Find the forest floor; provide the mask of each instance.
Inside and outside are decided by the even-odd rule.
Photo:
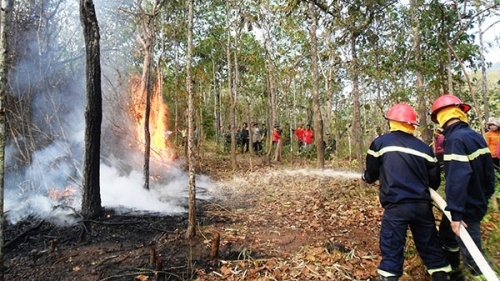
[[[341,160],[327,161],[325,172],[311,172],[316,163],[301,159],[287,159],[282,163],[269,163],[262,158],[238,154],[238,171],[232,172],[229,156],[206,155],[198,160],[199,172],[212,178],[219,185],[211,200],[198,202],[197,218],[198,224],[196,238],[186,240],[187,215],[174,216],[144,215],[118,215],[109,210],[100,218],[90,221],[83,221],[71,227],[58,227],[44,221],[33,219],[4,227],[5,239],[4,254],[5,258],[6,280],[77,280],[81,281],[132,280],[194,280],[198,281],[219,280],[376,280],[376,269],[380,260],[378,236],[383,209],[379,206],[377,185],[360,186],[359,179],[350,179],[332,171],[341,171]],[[494,264],[500,264],[500,213],[490,213],[483,224],[485,247]],[[409,238],[405,251],[404,276],[399,280],[430,280]],[[212,251],[219,244],[219,251]]]

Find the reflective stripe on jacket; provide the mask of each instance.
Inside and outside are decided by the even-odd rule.
[[[382,206],[406,202],[428,201],[432,201],[428,188],[438,189],[440,182],[440,169],[431,147],[412,135],[399,131],[395,131],[376,138],[371,144],[366,157],[366,169],[364,176],[366,182],[372,183],[379,179],[380,187],[379,199]]]
[[[467,123],[463,122],[458,122],[446,128],[443,132],[445,136],[444,147],[444,164],[446,183],[445,188],[447,205],[446,209],[450,211],[454,222],[462,220],[474,222],[481,221],[487,210],[488,201],[494,191],[495,182],[494,167],[490,151],[483,137],[477,132],[471,129]]]

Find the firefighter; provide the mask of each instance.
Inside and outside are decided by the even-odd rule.
[[[401,103],[390,108],[384,117],[389,121],[390,132],[375,138],[371,144],[366,157],[366,169],[362,176],[363,180],[368,183],[379,181],[379,199],[384,210],[381,227],[379,241],[382,258],[378,268],[379,280],[388,281],[398,280],[403,273],[404,252],[408,225],[412,233],[416,248],[428,271],[434,281],[448,280],[451,268],[445,257],[439,239],[432,208],[432,201],[428,187],[436,189],[440,186],[440,169],[431,147],[413,135],[415,130],[418,125],[416,112],[411,106],[405,103]]]
[[[485,140],[479,133],[470,128],[466,114],[471,109],[470,105],[463,103],[457,96],[446,94],[437,98],[432,105],[431,118],[433,122],[437,123],[442,127],[445,138],[444,149],[444,158],[445,190],[447,206],[445,210],[450,211],[452,220],[451,224],[444,214],[440,226],[439,233],[444,247],[446,256],[452,267],[452,280],[465,280],[460,270],[460,249],[463,255],[465,266],[476,278],[481,278],[481,273],[472,257],[459,237],[460,233],[460,224],[464,225],[480,251],[484,253],[481,246],[481,236],[480,223],[487,211],[489,197],[493,195],[495,186],[494,167],[491,155]]]

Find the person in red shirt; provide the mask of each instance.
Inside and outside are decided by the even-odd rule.
[[[305,129],[303,134],[305,146],[305,149],[309,149],[312,145],[314,137],[314,132],[312,131],[311,126],[312,125],[308,124]]]
[[[444,145],[444,136],[442,133],[443,129],[441,128],[439,128],[435,130],[434,141],[434,145],[433,147],[434,153],[440,165],[443,165]]]
[[[305,130],[302,123],[299,123],[298,127],[295,131],[295,135],[297,139],[298,145],[298,151],[300,151],[303,149],[304,143],[304,130]]]
[[[272,135],[272,140],[273,146],[275,150],[274,157],[274,161],[281,161],[281,132],[279,124],[275,124]]]

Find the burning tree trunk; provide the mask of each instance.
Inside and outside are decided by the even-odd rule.
[[[143,188],[149,190],[150,161],[151,147],[150,120],[151,108],[151,99],[153,90],[152,75],[152,59],[154,48],[156,32],[155,19],[162,5],[166,1],[155,1],[151,11],[149,14],[142,8],[141,3],[137,3],[141,13],[141,21],[142,31],[140,39],[145,52],[144,57],[141,90],[145,97],[144,128],[144,166],[143,173],[144,181]]]
[[[4,280],[4,265],[3,261],[4,255],[3,249],[4,245],[4,231],[3,227],[4,217],[4,181],[5,137],[6,125],[5,106],[6,86],[7,82],[6,75],[8,71],[7,40],[7,32],[9,15],[14,1],[8,1],[4,0],[1,1],[0,14],[0,280]]]
[[[100,36],[98,23],[93,2],[92,0],[80,0],[80,18],[84,33],[86,52],[86,97],[87,103],[85,111],[85,118],[86,122],[85,131],[85,148],[83,180],[82,214],[86,218],[93,218],[100,214],[102,210],[100,192],[100,143],[102,116],[101,66],[100,65]]]
[[[189,201],[188,222],[188,226],[185,237],[190,238],[194,237],[196,233],[195,229],[196,221],[196,196],[195,175],[195,171],[194,142],[194,125],[193,82],[191,72],[191,67],[193,47],[193,42],[192,44],[193,36],[193,0],[188,0],[188,22],[187,37],[188,41],[186,61],[186,86],[188,94],[188,147],[188,162],[189,184]]]
[[[151,139],[149,125],[151,107],[151,103],[150,103],[152,87],[151,78],[151,70],[152,54],[154,43],[154,19],[143,11],[142,12],[142,38],[141,42],[145,51],[144,58],[141,88],[142,96],[145,97],[144,130],[144,162],[143,175],[144,181],[143,188],[149,190],[149,171],[150,149]]]

